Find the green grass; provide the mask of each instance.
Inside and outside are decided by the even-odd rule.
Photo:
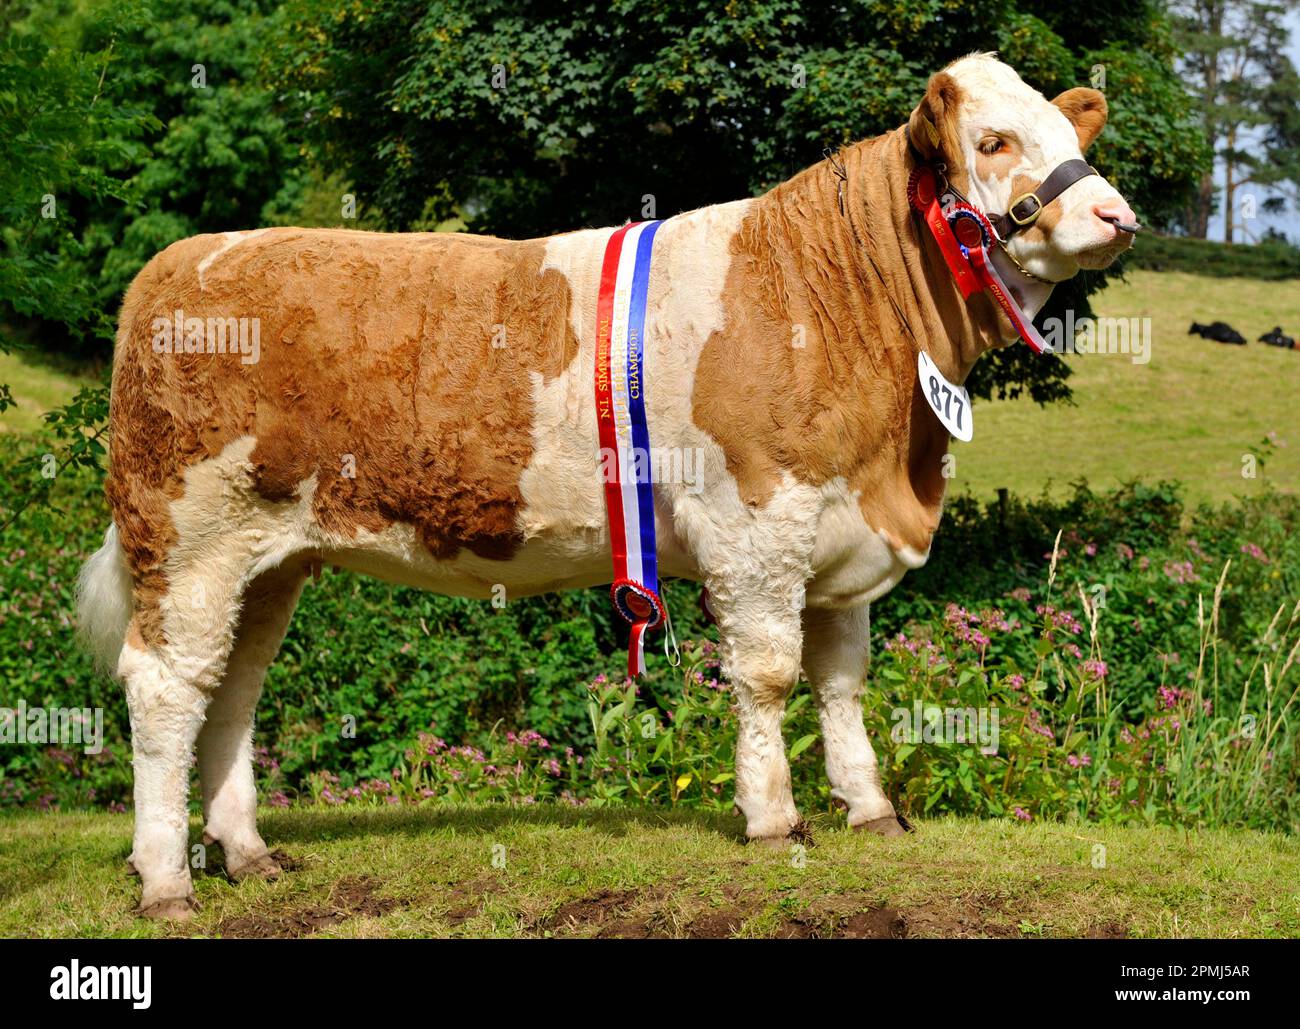
[[[1152,358],[1143,366],[1122,355],[1070,355],[1075,405],[1040,408],[1026,401],[981,403],[975,407],[975,435],[971,445],[952,444],[957,458],[955,486],[985,497],[1000,487],[1035,496],[1050,480],[1053,494],[1064,494],[1070,482],[1082,478],[1100,489],[1131,479],[1183,481],[1191,502],[1227,500],[1234,494],[1257,492],[1267,477],[1278,490],[1294,491],[1300,483],[1300,433],[1296,433],[1294,390],[1300,381],[1300,351],[1283,351],[1253,341],[1279,323],[1291,335],[1300,334],[1300,285],[1290,282],[1211,278],[1173,272],[1132,271],[1127,282],[1113,284],[1092,299],[1098,316],[1151,318]],[[1190,322],[1227,321],[1251,341],[1247,347],[1227,346],[1186,335]],[[1256,480],[1242,479],[1242,457],[1270,431],[1277,431],[1283,443]]]
[[[228,882],[216,847],[195,885],[203,910],[183,928],[132,917],[139,883],[126,872],[132,822],[126,815],[29,814],[0,817],[0,936],[145,936],[164,935],[409,937],[416,936],[787,936],[794,935],[1247,937],[1300,935],[1300,840],[1251,832],[1197,832],[1166,828],[1114,828],[945,819],[922,823],[914,835],[891,840],[859,835],[824,815],[813,823],[815,843],[798,862],[795,851],[743,845],[739,818],[655,809],[581,809],[535,806],[263,810],[260,825],[271,846],[284,850],[297,867],[275,881]],[[1095,867],[1098,844],[1106,849],[1104,867]]]
[[[99,380],[90,374],[79,374],[26,352],[0,353],[0,382],[9,386],[15,404],[0,414],[0,432],[34,433],[42,427],[44,413],[69,401],[82,386],[96,384]]]

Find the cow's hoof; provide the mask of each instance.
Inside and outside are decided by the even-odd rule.
[[[282,874],[283,868],[270,851],[232,868],[228,868],[228,874],[231,879],[236,882],[251,878],[276,879]]]
[[[747,843],[760,845],[770,849],[785,849],[794,844],[801,844],[807,846],[814,846],[814,842],[809,824],[800,818],[785,834],[780,836],[748,837]]]
[[[175,898],[167,898],[154,901],[137,909],[137,914],[142,917],[151,919],[182,922],[190,920],[198,909],[198,903],[193,894],[185,897]]]
[[[870,820],[853,827],[857,831],[863,831],[886,837],[904,836],[906,832],[911,830],[910,824],[905,822],[900,816],[891,815]]]

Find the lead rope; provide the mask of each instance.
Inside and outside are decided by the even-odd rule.
[[[838,179],[837,192],[841,216],[845,215],[845,206],[844,193],[847,180],[847,172],[843,162],[839,160],[838,155],[832,148],[828,147],[823,149],[823,154]]]
[[[664,604],[665,625],[666,631],[664,639],[664,646],[665,656],[670,666],[677,669],[681,664],[681,656],[667,603],[665,599]]]

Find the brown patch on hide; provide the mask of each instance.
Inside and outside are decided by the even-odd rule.
[[[721,444],[745,502],[759,507],[770,498],[785,471],[814,486],[842,476],[856,492],[866,524],[917,550],[925,552],[938,523],[945,483],[941,468],[949,437],[922,398],[916,368],[919,339],[948,379],[961,384],[981,351],[1000,343],[996,307],[984,296],[963,300],[932,238],[921,236],[906,199],[906,184],[913,165],[902,130],[843,149],[840,156],[847,170],[846,217],[839,212],[836,179],[825,161],[760,197],[734,237],[723,299],[726,320],[703,347],[695,379],[693,421]]]
[[[1010,169],[1020,160],[1021,152],[1017,149],[990,155],[976,152],[975,173],[983,182],[1007,178]],[[1038,241],[1046,239],[1061,218],[1061,204],[1049,202],[1042,210],[1038,218],[1027,227],[1019,231],[1024,238]],[[1037,190],[1043,180],[1017,174],[1010,180],[1010,206],[1026,193]]]
[[[1059,108],[1074,126],[1079,142],[1080,152],[1086,152],[1105,126],[1108,118],[1108,104],[1104,95],[1099,91],[1084,87],[1079,87],[1065,91],[1052,100],[1053,105]]]
[[[132,285],[123,308],[114,369],[109,501],[136,582],[137,621],[144,638],[155,645],[162,639],[156,601],[166,590],[163,563],[176,542],[167,504],[182,495],[184,470],[243,436],[256,437],[249,490],[270,501],[294,501],[301,482],[316,476],[313,514],[325,530],[345,536],[408,522],[433,556],[452,559],[463,548],[485,558],[508,559],[521,542],[516,524],[520,475],[532,457],[533,373],[552,380],[575,358],[579,344],[570,327],[570,286],[560,271],[542,269],[545,241],[516,242],[452,234],[389,234],[285,228],[236,243],[207,266],[199,286],[198,264],[227,243],[224,236],[200,236],[173,245],[149,263]],[[160,354],[153,352],[153,321],[180,309],[186,318],[260,318],[260,360],[245,365],[238,354]]]

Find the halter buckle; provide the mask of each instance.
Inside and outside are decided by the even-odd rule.
[[[1015,198],[1008,209],[1008,217],[1018,227],[1022,228],[1031,224],[1038,218],[1043,207],[1043,203],[1035,192],[1030,191]],[[1022,218],[1017,213],[1017,208],[1028,201],[1032,201],[1034,205],[1033,209]]]

